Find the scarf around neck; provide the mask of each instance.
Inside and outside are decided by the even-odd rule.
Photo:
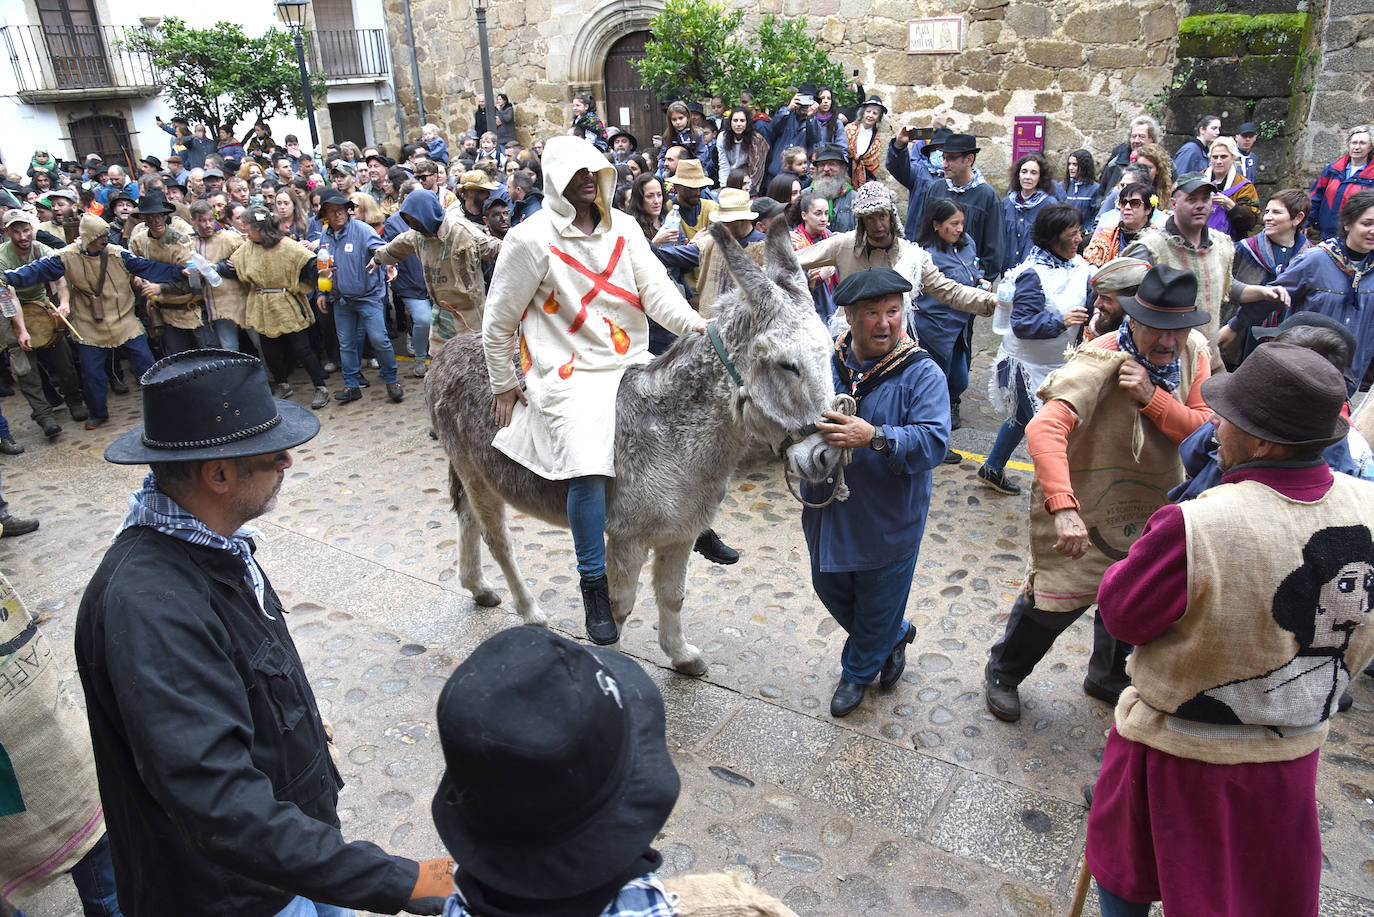
[[[1163,367],[1156,366],[1141,356],[1131,334],[1129,322],[1123,321],[1117,332],[1118,348],[1132,357],[1145,368],[1152,382],[1170,392],[1175,391],[1181,383],[1181,357],[1177,357],[1167,365]]]
[[[883,356],[867,371],[856,371],[849,364],[848,360],[852,353],[852,329],[837,337],[832,362],[846,391],[855,398],[856,403],[880,385],[885,379],[898,374],[909,364],[928,356],[905,332],[893,349]]]
[[[1316,244],[1331,258],[1344,274],[1351,278],[1351,285],[1345,296],[1344,305],[1353,307],[1357,303],[1359,288],[1365,276],[1374,270],[1374,259],[1369,252],[1359,262],[1353,259],[1342,241],[1336,239],[1329,239]]]
[[[1037,207],[1048,197],[1047,193],[1040,189],[1036,189],[1034,193],[1028,198],[1022,198],[1020,191],[1014,191],[1008,192],[1008,198],[1018,210],[1024,211],[1033,209]]]
[[[969,191],[981,185],[986,183],[981,171],[975,166],[972,171],[972,176],[970,180],[967,184],[957,187],[947,175],[945,181],[950,191],[957,193],[961,193]]]
[[[116,536],[131,527],[144,526],[150,527],[163,534],[195,545],[228,552],[238,558],[245,565],[244,580],[252,589],[261,611],[269,619],[273,619],[265,605],[265,579],[254,558],[249,540],[261,537],[260,530],[244,525],[228,538],[208,528],[200,519],[189,513],[158,488],[154,474],[150,472],[145,478],[141,489],[132,493],[129,498],[129,511]]]
[[[1033,245],[1029,257],[1030,262],[1049,268],[1060,270],[1070,267],[1073,262],[1061,258],[1052,252]]]

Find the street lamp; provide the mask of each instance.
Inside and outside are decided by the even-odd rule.
[[[276,7],[279,15],[291,30],[297,54],[304,104],[306,108],[312,143],[312,155],[319,151],[319,139],[311,95],[309,77],[306,65],[303,42],[303,33],[305,18],[309,0],[277,0]]]
[[[486,114],[488,130],[492,130],[494,125],[494,99],[492,89],[491,71],[486,20],[488,0],[469,0],[476,14],[478,29]]]

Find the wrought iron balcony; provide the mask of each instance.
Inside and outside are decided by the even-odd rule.
[[[2,29],[5,51],[10,58],[20,98],[29,103],[57,102],[88,98],[126,98],[157,95],[161,88],[156,69],[148,55],[127,49],[124,35],[138,26],[78,25],[5,25]]]
[[[306,32],[305,43],[308,66],[311,72],[324,75],[329,82],[386,79],[390,74],[388,48],[385,29],[355,29],[351,30],[319,30]]]

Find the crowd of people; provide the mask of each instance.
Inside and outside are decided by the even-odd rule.
[[[1005,470],[1023,438],[1034,463],[1028,573],[984,668],[985,704],[998,720],[1019,721],[1022,685],[1071,623],[1096,606],[1084,693],[1117,709],[1089,819],[1088,858],[1107,917],[1145,914],[1155,899],[1182,914],[1315,913],[1321,861],[1314,791],[1317,751],[1353,677],[1374,658],[1374,455],[1350,406],[1374,364],[1374,166],[1364,125],[1309,191],[1280,189],[1259,205],[1254,123],[1227,134],[1211,115],[1173,157],[1147,115],[1103,158],[1075,149],[1058,170],[1041,152],[1017,157],[1002,193],[977,168],[981,140],[946,123],[890,128],[881,98],[861,93],[846,111],[830,88],[803,85],[775,112],[754,111],[751,98],[671,103],[650,143],[602,121],[590,96],[573,98],[567,133],[523,147],[506,96],[452,152],[435,124],[398,152],[344,142],[315,156],[260,122],[244,140],[172,119],[169,156],[144,158],[137,181],[119,164],[58,162],[41,149],[4,198],[7,367],[46,437],[61,435],[55,409],[101,427],[125,360],[144,383],[144,425],[116,440],[106,458],[151,469],[77,616],[77,649],[109,839],[70,846],[66,863],[112,878],[124,913],[160,914],[202,899],[250,913],[334,915],[343,907],[449,914],[673,914],[650,846],[678,794],[656,690],[617,655],[540,633],[495,636],[455,671],[438,704],[446,769],[433,812],[451,859],[415,863],[339,835],[329,739],[246,524],[272,507],[295,447],[319,430],[319,416],[292,400],[291,372],[304,369],[316,411],[329,403],[328,374],[342,372],[339,405],[359,400],[373,367],[392,402],[403,399],[397,349],[418,377],[456,334],[480,331],[498,427],[492,446],[540,477],[564,482],[589,640],[618,642],[606,567],[606,488],[615,475],[615,390],[625,369],[705,332],[734,284],[733,245],[760,264],[770,240],[788,239],[831,344],[834,390],[855,404],[817,419],[814,435],[850,456],[848,501],[832,502],[811,482],[802,519],[816,596],[847,634],[829,712],[841,718],[900,682],[916,628],[904,617],[938,465],[965,459],[948,445],[970,377],[974,318],[990,316],[1001,340],[987,385],[1006,418],[975,480],[1005,496],[1022,492]],[[767,895],[716,878],[681,891],[680,913],[727,893],[748,913],[789,914]],[[190,405],[229,389],[240,399],[227,439]],[[718,564],[740,556],[708,529],[695,549]],[[1254,793],[1231,805],[1235,764]],[[195,599],[184,606],[153,598],[174,588]],[[2,511],[6,536],[32,529]],[[1302,842],[1275,849],[1273,825]],[[527,667],[500,666],[501,653],[519,652]],[[1,425],[0,452],[21,448]]]

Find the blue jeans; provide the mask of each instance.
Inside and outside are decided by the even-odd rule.
[[[316,902],[298,895],[273,917],[354,917],[355,912],[353,910]]]
[[[594,579],[606,575],[605,528],[605,498],[606,476],[585,476],[570,480],[567,502],[567,512],[577,558],[577,570],[582,579]]]
[[[123,917],[117,902],[113,869],[110,855],[108,835],[103,835],[96,845],[72,868],[70,875],[77,889],[85,917]],[[16,917],[24,917],[23,911],[16,911]]]
[[[93,418],[108,419],[109,415],[107,399],[110,357],[125,356],[136,376],[141,377],[152,365],[154,361],[146,335],[141,335],[115,348],[103,348],[85,344],[75,344],[82,377],[81,383],[86,403]]]
[[[1102,917],[1148,917],[1151,906],[1150,902],[1140,903],[1128,901],[1117,896],[1105,888],[1099,883],[1097,883],[1099,901]]]
[[[370,341],[379,364],[382,380],[388,384],[397,382],[397,367],[394,352],[385,328],[385,321],[381,304],[366,300],[347,300],[341,299],[332,308],[341,358],[341,366],[346,387],[355,388],[360,386],[361,353],[364,340]]]
[[[220,318],[212,321],[209,326],[202,328],[202,337],[206,347],[216,347],[226,350],[239,351],[239,328],[232,319]]]
[[[880,568],[862,571],[827,573],[821,571],[812,558],[812,584],[817,595],[830,614],[848,634],[841,656],[843,677],[852,683],[867,684],[876,679],[883,664],[908,630],[904,615],[918,553],[914,553],[909,557]]]
[[[1034,407],[1021,375],[1014,372],[1010,383],[1016,396],[1016,409],[1014,415],[1006,420],[1001,427],[984,464],[997,472],[1002,472],[1012,453],[1024,438],[1025,428],[1034,415]]]
[[[3,412],[0,412],[0,438],[8,438],[11,434],[9,425],[7,419],[4,417]]]
[[[418,364],[427,359],[429,354],[429,338],[432,322],[432,306],[429,300],[424,298],[409,298],[401,297],[401,301],[409,313],[412,323],[412,329],[411,334],[414,357]]]
[[[965,336],[961,333],[954,339],[950,354],[946,357],[933,350],[929,351],[935,363],[946,376],[949,396],[952,405],[958,403],[962,394],[967,390],[970,378],[969,349]]]

